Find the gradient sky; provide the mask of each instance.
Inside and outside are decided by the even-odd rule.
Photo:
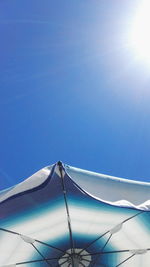
[[[54,163],[60,159],[67,164],[81,168],[120,177],[146,181],[150,181],[150,68],[140,61],[136,60],[128,39],[129,33],[139,1],[101,0],[65,0],[61,1],[45,0],[0,0],[0,7],[0,122],[1,126],[0,135],[0,189],[16,184],[43,167]]]

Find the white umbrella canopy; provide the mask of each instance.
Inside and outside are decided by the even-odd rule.
[[[27,267],[31,266],[72,267],[116,267],[120,266],[127,267],[149,267],[150,257],[150,184],[146,183],[131,181],[90,172],[68,166],[59,162],[51,166],[46,167],[16,186],[0,192],[0,267],[9,266],[9,267],[20,266]]]

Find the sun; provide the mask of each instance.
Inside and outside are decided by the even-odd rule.
[[[133,19],[131,27],[130,35],[129,40],[130,38],[130,43],[132,47],[135,54],[135,57],[138,59],[144,60],[144,61],[149,63],[150,65],[150,0],[141,0],[136,12],[135,16]]]

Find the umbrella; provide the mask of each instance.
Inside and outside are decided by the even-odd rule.
[[[86,171],[66,165],[61,162],[57,162],[56,164],[42,169],[21,183],[11,188],[0,192],[0,267],[13,267],[17,266],[30,267],[37,267],[42,266],[61,267],[116,267],[120,266],[127,267],[148,267],[150,262],[150,184],[122,179]]]

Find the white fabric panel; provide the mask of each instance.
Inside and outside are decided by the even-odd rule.
[[[19,193],[23,192],[27,190],[30,190],[36,187],[37,187],[43,183],[48,177],[50,173],[53,166],[53,165],[46,167],[40,170],[22,182],[11,188],[9,189],[11,190],[4,190],[0,196],[0,203],[10,197]]]
[[[139,182],[131,180],[119,178],[111,176],[96,173],[83,170],[69,166],[65,165],[65,167],[66,171],[73,181],[77,183],[80,187],[93,196],[107,202],[112,202],[116,205],[131,206],[143,209],[150,209],[150,183]]]

